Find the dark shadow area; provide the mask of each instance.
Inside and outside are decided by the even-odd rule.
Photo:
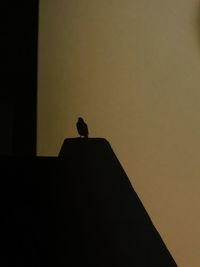
[[[70,266],[113,267],[117,266],[130,267],[134,266],[141,267],[173,267],[177,266],[142,204],[108,142],[104,139],[98,138],[75,138],[65,140],[58,157],[50,158],[45,157],[25,158],[14,158],[4,157],[0,159],[0,171],[4,174],[1,186],[1,196],[3,196],[3,213],[4,223],[2,244],[4,248],[3,254],[8,266]]]
[[[72,217],[77,218],[79,233],[74,240],[77,239],[74,243],[74,249],[82,250],[88,266],[129,266],[146,267],[177,266],[154,226],[144,207],[133,188],[130,182],[108,142],[105,139],[97,138],[80,139],[76,138],[65,140],[60,152],[59,157],[62,163],[62,173],[66,176],[61,185],[63,192],[60,196],[64,196],[62,203],[64,205],[62,210],[66,210],[69,203],[76,214]],[[64,244],[67,239],[67,234],[63,230],[62,240],[61,244]],[[66,201],[66,188],[70,188],[68,194],[69,200]],[[65,228],[65,220],[69,221],[67,216],[61,220],[64,223],[63,228]]]
[[[55,244],[56,238],[56,206],[57,200],[55,184],[58,176],[58,170],[57,158],[33,157],[0,157],[0,163],[1,183],[0,187],[1,203],[1,216],[3,223],[1,230],[1,266],[7,266],[25,267],[29,266],[33,267],[46,266],[56,266]]]
[[[0,136],[0,155],[23,155],[36,156],[36,135],[37,85],[37,73],[38,27],[38,18],[39,0],[30,0],[28,1],[11,1],[2,1],[1,8],[1,52],[1,69],[0,112],[1,127]]]

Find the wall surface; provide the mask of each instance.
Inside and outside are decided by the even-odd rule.
[[[57,155],[62,144],[64,138],[77,136],[75,125],[78,116],[84,117],[88,124],[91,137],[104,137],[109,141],[158,230],[177,263],[179,267],[200,267],[200,262],[200,221],[199,215],[200,203],[200,138],[199,116],[200,112],[200,93],[199,89],[200,79],[200,0],[172,0],[166,1],[162,0],[126,0],[122,1],[116,0],[70,0],[40,0],[38,95],[38,139],[37,150],[38,155]]]

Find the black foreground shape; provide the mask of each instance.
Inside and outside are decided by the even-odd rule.
[[[78,138],[65,140],[59,155],[62,160],[63,175],[65,172],[66,178],[62,180],[63,184],[63,210],[67,210],[69,203],[72,208],[72,213],[75,212],[72,223],[77,222],[78,233],[74,227],[75,236],[74,249],[84,254],[80,258],[75,256],[79,263],[82,257],[88,266],[108,267],[112,266],[131,267],[173,267],[177,266],[171,255],[151,221],[151,220],[136,193],[130,184],[129,180],[109,144],[105,139],[96,138],[82,139]],[[70,200],[66,201],[65,192],[66,188],[70,189],[68,196]],[[67,239],[67,231],[61,238],[63,244]],[[69,221],[66,215],[64,220]]]
[[[1,229],[2,258],[3,266],[37,267],[44,266],[63,266],[116,267],[173,267],[177,266],[171,255],[151,221],[140,200],[134,190],[108,142],[104,139],[96,138],[76,138],[65,140],[58,157],[0,157],[0,172],[2,173],[1,186],[3,227]]]

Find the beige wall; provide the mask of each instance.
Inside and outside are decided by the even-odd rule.
[[[64,138],[77,136],[75,125],[78,116],[83,116],[88,123],[91,137],[104,137],[109,140],[137,192],[141,198],[152,219],[175,259],[179,267],[200,267],[200,261],[200,124],[200,42],[199,35],[200,23],[198,19],[200,11],[200,2],[195,0],[85,0],[40,0],[40,12],[38,100],[38,155],[57,155]]]

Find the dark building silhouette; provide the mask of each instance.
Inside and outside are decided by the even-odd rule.
[[[39,0],[31,0],[27,1],[1,1],[1,45],[2,49],[1,58],[1,79],[0,102],[0,121],[1,125],[0,138],[0,155],[36,155],[36,123],[37,77],[37,55],[38,33],[38,14]]]
[[[71,266],[111,267],[119,266],[127,267],[131,266],[144,267],[173,267],[177,266],[170,253],[161,238],[136,193],[132,187],[124,171],[106,139],[77,138],[65,140],[58,157],[0,157],[1,187],[3,224],[1,242],[3,246],[2,258],[5,262],[4,266]]]
[[[7,55],[0,74],[5,80],[2,84],[0,102],[1,125],[0,144],[0,158],[1,188],[1,216],[3,224],[1,231],[2,256],[1,260],[2,266],[28,267],[55,266],[68,266],[72,267],[85,265],[95,267],[114,267],[118,266],[129,267],[135,266],[140,267],[170,267],[177,266],[130,183],[125,173],[107,141],[103,139],[92,139],[88,138],[66,139],[58,157],[35,157],[36,149],[36,110],[37,88],[37,53],[38,31],[38,0],[30,0],[13,3],[2,2],[2,36],[3,54]],[[79,135],[86,137],[89,135],[85,131]]]
[[[74,218],[77,218],[79,232],[73,248],[78,249],[83,253],[82,258],[87,262],[87,266],[113,266],[162,267],[177,266],[168,250],[154,226],[144,207],[130,183],[128,178],[109,144],[105,139],[95,138],[88,139],[66,139],[59,154],[62,164],[63,173],[70,179],[63,179],[61,185],[62,191],[61,195],[64,196],[65,188],[70,188],[69,196],[69,200],[65,202],[66,198],[65,196],[62,201],[63,205],[63,210],[66,210],[69,204],[73,206]],[[63,245],[69,235],[68,231],[64,231],[61,240]],[[69,220],[66,215],[62,222]],[[63,256],[65,259],[65,252]],[[77,265],[80,259],[78,259]]]

